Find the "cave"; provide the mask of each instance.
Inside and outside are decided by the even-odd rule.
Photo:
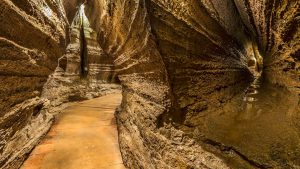
[[[0,169],[60,169],[124,168],[133,169],[264,169],[300,169],[300,0],[87,0],[1,0],[0,6]]]

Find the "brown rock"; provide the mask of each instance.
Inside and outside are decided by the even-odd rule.
[[[123,98],[121,108],[116,114],[118,123],[120,147],[124,163],[129,168],[221,168],[299,168],[299,121],[299,88],[300,44],[299,13],[300,5],[298,0],[276,0],[270,1],[236,0],[87,0],[83,12],[82,0],[44,1],[22,0],[3,0],[0,4],[0,88],[0,131],[1,135],[0,150],[0,166],[7,168],[18,167],[26,154],[50,126],[51,118],[47,111],[59,110],[59,106],[71,101],[91,98],[119,90],[122,84]],[[20,151],[14,152],[11,145],[19,144],[16,138],[21,138]],[[36,114],[39,120],[35,121],[31,118]],[[40,128],[36,134],[33,130],[34,127]],[[27,138],[21,133],[29,133]]]

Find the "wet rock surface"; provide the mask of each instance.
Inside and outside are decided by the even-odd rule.
[[[300,117],[299,98],[299,61],[300,53],[299,0],[268,0],[264,1],[244,0],[188,0],[90,0],[86,2],[84,10],[90,27],[72,25],[82,2],[78,0],[34,2],[29,0],[20,1],[6,0],[0,3],[2,11],[0,15],[0,50],[1,96],[0,105],[4,112],[0,117],[5,139],[1,139],[0,146],[1,155],[0,164],[7,166],[8,158],[14,159],[12,155],[3,155],[5,145],[12,139],[15,132],[20,131],[30,120],[18,119],[22,125],[8,129],[14,122],[4,117],[11,113],[13,118],[26,114],[35,114],[33,110],[23,114],[21,110],[14,111],[14,105],[25,104],[26,100],[41,96],[45,99],[51,100],[50,105],[54,107],[68,101],[94,97],[106,91],[99,81],[112,82],[116,74],[122,86],[123,96],[121,109],[117,114],[120,147],[124,163],[129,168],[221,168],[299,168],[299,121]],[[262,72],[262,80],[254,79]],[[50,121],[50,114],[45,121]],[[41,123],[39,127],[49,123]],[[15,23],[13,29],[10,23]]]

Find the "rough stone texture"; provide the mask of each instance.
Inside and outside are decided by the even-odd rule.
[[[57,64],[57,59],[61,56],[64,51],[65,45],[65,35],[67,24],[64,10],[60,1],[46,0],[37,1],[35,0],[1,0],[0,5],[0,85],[0,168],[17,168],[21,164],[25,157],[24,155],[30,151],[40,138],[49,128],[52,121],[50,116],[43,107],[48,104],[46,100],[40,98],[43,85],[47,80],[48,76],[55,68]]]
[[[76,14],[79,8],[79,5],[85,1],[83,0],[62,0],[63,5],[66,12],[66,15],[68,19],[69,23],[73,23],[71,22],[73,21]]]
[[[123,96],[122,109],[117,115],[118,119],[120,144],[124,162],[128,168],[228,168],[227,164],[217,156],[204,150],[202,146],[201,135],[198,130],[206,116],[221,109],[237,95],[242,95],[252,79],[252,71],[247,67],[255,57],[260,62],[258,55],[264,56],[265,75],[270,80],[293,90],[299,87],[299,75],[298,62],[295,58],[299,57],[298,47],[299,29],[297,25],[299,21],[299,1],[266,1],[196,0],[183,1],[179,0],[134,0],[130,1],[118,0],[93,0],[88,2],[87,12],[93,27],[98,34],[98,40],[102,49],[113,58],[123,89]],[[239,164],[248,168],[266,167],[260,161],[256,163],[239,152],[227,151],[228,147],[221,145],[215,145],[219,150],[214,153],[227,153],[235,159]],[[288,40],[280,50],[284,50],[279,53],[275,44],[279,46],[281,37]],[[288,68],[287,75],[283,74],[285,63]],[[282,59],[284,54],[288,59],[288,63]],[[278,31],[286,32],[278,37]],[[281,27],[281,23],[285,20],[285,26]],[[274,60],[278,64],[271,64]],[[290,54],[285,50],[289,49]],[[273,163],[274,167],[278,164]]]
[[[115,64],[123,89],[123,96],[122,111],[118,115],[120,144],[125,164],[130,168],[186,168],[190,167],[207,168],[227,168],[225,164],[217,157],[201,148],[201,146],[175,127],[183,123],[191,123],[193,114],[198,115],[201,110],[206,110],[210,106],[217,104],[231,97],[228,93],[232,92],[234,87],[236,92],[243,89],[243,85],[238,86],[234,85],[251,79],[250,73],[246,66],[246,52],[241,44],[232,38],[220,27],[209,34],[204,32],[213,27],[218,27],[218,24],[206,15],[207,23],[201,31],[201,25],[194,23],[193,27],[187,25],[192,21],[182,21],[181,15],[188,11],[179,11],[188,9],[192,10],[195,4],[191,3],[184,6],[175,2],[166,2],[169,7],[154,2],[134,1],[115,1],[111,4],[100,1],[95,1],[89,8],[91,21],[96,20],[93,25],[98,34],[98,41],[105,52],[110,54],[115,60]],[[156,6],[161,14],[162,20],[154,18]],[[187,114],[187,109],[194,109],[196,113]],[[152,34],[150,27],[154,29],[155,38]],[[168,25],[163,21],[168,22],[170,29],[165,29]],[[203,53],[203,50],[210,51],[212,53]],[[149,17],[146,8],[151,12]],[[227,41],[222,36],[229,37]],[[180,121],[186,117],[187,121]],[[206,98],[200,97],[207,94]],[[191,38],[182,38],[187,36]]]
[[[19,165],[11,162],[15,157],[10,148],[29,122],[42,129],[46,129],[50,118],[49,114],[41,125],[40,115],[35,122],[30,118],[35,108],[26,101],[31,101],[33,105],[47,104],[42,100],[28,100],[39,96],[47,77],[55,68],[59,58],[59,65],[44,87],[43,97],[51,100],[50,105],[55,106],[67,101],[84,97],[92,91],[96,96],[103,87],[97,87],[97,81],[112,81],[115,69],[122,85],[123,95],[121,109],[117,114],[120,145],[124,163],[129,168],[221,168],[300,168],[296,158],[287,165],[277,152],[267,161],[252,156],[233,147],[207,139],[202,130],[207,123],[207,119],[227,107],[228,103],[235,102],[236,97],[242,97],[253,78],[254,69],[259,69],[253,61],[262,62],[259,56],[263,56],[264,68],[263,75],[265,79],[288,89],[291,94],[299,92],[299,61],[300,53],[299,0],[127,0],[88,0],[85,9],[91,28],[72,28],[70,39],[65,37],[67,21],[71,23],[79,8],[80,0],[64,0],[65,13],[60,1],[5,0],[0,3],[0,24],[0,51],[1,93],[0,108],[5,112],[0,115],[1,135],[0,149],[1,153],[0,164],[6,167]],[[298,108],[296,113],[290,112],[295,124],[299,126],[299,102],[289,106]],[[33,140],[44,132],[27,136]],[[291,99],[282,92],[277,96],[282,98]],[[65,42],[70,42],[63,57]],[[21,110],[24,106],[30,109]]]
[[[112,58],[108,57],[99,46],[99,45],[96,39],[97,35],[94,30],[90,28],[88,19],[78,10],[74,18],[70,27],[70,42],[66,48],[66,52],[58,61],[58,65],[54,73],[49,78],[47,82],[44,86],[42,97],[50,100],[53,113],[58,113],[61,109],[68,105],[63,103],[94,98],[110,93],[119,92],[122,88],[117,84],[118,80],[115,73]]]
[[[18,168],[31,150],[39,141],[42,136],[49,130],[53,120],[53,116],[49,113],[57,113],[68,104],[61,104],[77,100],[88,99],[114,92],[120,91],[120,86],[116,84],[107,84],[118,82],[117,78],[115,74],[112,59],[103,53],[96,40],[96,35],[94,31],[87,26],[81,35],[81,27],[72,27],[72,32],[69,38],[69,24],[68,19],[75,16],[74,11],[78,11],[77,4],[71,0],[72,5],[70,7],[66,1],[54,0],[34,1],[36,0],[5,0],[0,3],[1,12],[0,17],[0,88],[0,168]],[[85,78],[81,79],[81,65],[83,61],[81,57],[85,49],[85,57],[89,59],[87,74]]]
[[[249,0],[241,1],[235,0],[236,5],[247,28],[251,31],[252,35],[255,39],[264,58],[264,65],[267,78],[271,81],[287,87],[292,90],[298,89],[298,94],[300,83],[299,79],[300,39],[300,13],[299,9],[300,3],[298,0],[286,0],[280,1],[276,0],[260,1],[253,1]]]

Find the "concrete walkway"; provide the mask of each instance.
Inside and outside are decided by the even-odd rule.
[[[114,115],[114,111],[121,101],[121,94],[111,94],[102,97],[74,104],[63,111],[59,116],[50,131],[43,140],[33,151],[20,169],[125,169],[121,157],[118,143],[117,130]]]

